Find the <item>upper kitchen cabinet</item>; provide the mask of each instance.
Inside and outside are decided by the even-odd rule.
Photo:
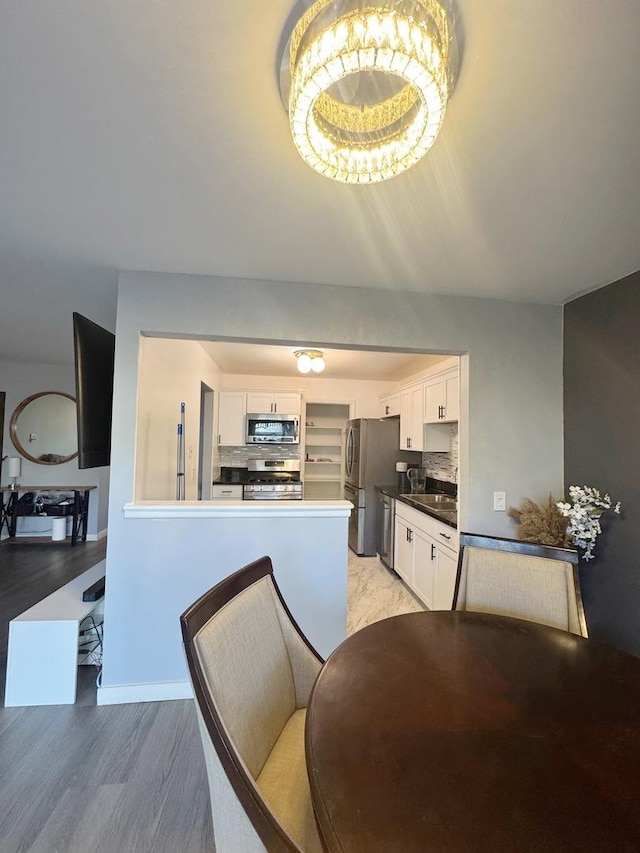
[[[396,391],[388,394],[382,395],[379,399],[379,417],[381,418],[399,416],[401,411],[401,397],[400,392]]]
[[[219,421],[218,446],[241,446],[245,444],[245,423],[247,394],[243,391],[221,391],[219,395]]]
[[[459,417],[459,373],[457,368],[453,368],[425,381],[424,414],[425,423],[437,423],[457,421]]]
[[[269,413],[292,414],[300,414],[302,405],[301,394],[289,392],[266,392],[250,391],[246,393],[246,411],[252,413]]]
[[[400,397],[400,449],[407,450],[424,451],[424,419],[423,415],[424,397],[423,383],[419,383],[402,390]]]

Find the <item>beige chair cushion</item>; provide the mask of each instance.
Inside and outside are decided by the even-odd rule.
[[[466,546],[457,609],[509,616],[581,634],[571,564],[560,561],[510,552]]]
[[[305,708],[294,712],[286,724],[256,781],[257,786],[267,804],[276,818],[300,849],[306,853],[321,853],[322,849],[318,836],[311,800],[305,760],[304,732],[306,713]]]
[[[257,777],[287,722],[296,709],[296,695],[292,669],[276,608],[272,586],[268,578],[262,578],[244,591],[216,614],[198,633],[194,642],[210,690],[229,734],[253,779]]]

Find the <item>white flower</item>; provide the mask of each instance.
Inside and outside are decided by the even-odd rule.
[[[593,559],[593,551],[597,537],[602,531],[599,519],[603,512],[611,509],[611,500],[608,494],[601,496],[599,491],[593,488],[585,486],[569,486],[570,502],[559,501],[556,505],[563,516],[569,518],[567,529],[567,534],[576,546],[584,550],[584,560]],[[613,509],[615,513],[620,514],[621,504],[618,502]]]

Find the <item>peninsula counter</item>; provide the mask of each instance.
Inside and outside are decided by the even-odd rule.
[[[191,693],[181,644],[179,616],[188,605],[229,574],[265,554],[271,557],[277,582],[296,621],[320,654],[326,657],[346,638],[347,598],[348,524],[352,506],[349,501],[145,501],[126,504],[122,509],[128,547],[126,554],[119,552],[117,566],[111,566],[107,549],[104,662],[102,684],[98,692],[98,704],[190,697]]]

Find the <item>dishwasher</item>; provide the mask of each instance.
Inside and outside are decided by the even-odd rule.
[[[379,493],[377,509],[377,551],[380,559],[385,566],[393,571],[394,568],[394,543],[395,513],[395,499],[383,493]]]

